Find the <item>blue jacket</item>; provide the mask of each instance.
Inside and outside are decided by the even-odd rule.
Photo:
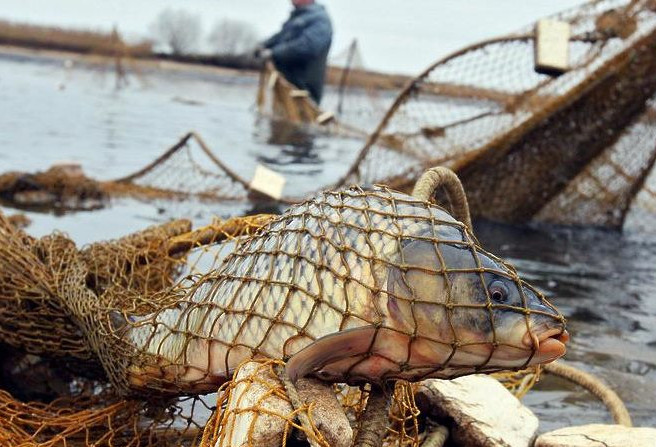
[[[322,96],[325,77],[327,56],[332,42],[332,25],[325,8],[321,5],[315,3],[307,6],[295,8],[288,19],[284,24],[281,31],[264,42],[263,46],[272,50],[272,55],[275,66],[291,83],[298,87],[309,91],[312,98],[319,104]]]

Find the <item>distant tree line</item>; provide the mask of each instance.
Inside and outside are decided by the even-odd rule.
[[[151,26],[150,33],[157,44],[164,47],[174,55],[179,55],[195,53],[201,49],[201,40],[203,36],[200,16],[181,9],[177,10],[168,8],[159,14]],[[259,37],[254,27],[247,22],[233,19],[222,19],[214,24],[207,38],[208,47],[214,53],[224,55],[235,55],[248,52],[254,48],[259,41]]]

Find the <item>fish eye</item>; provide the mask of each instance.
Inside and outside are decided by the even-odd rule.
[[[508,300],[509,296],[509,290],[507,286],[503,282],[499,280],[493,280],[488,286],[488,291],[491,299],[496,302],[500,303],[504,303]]]

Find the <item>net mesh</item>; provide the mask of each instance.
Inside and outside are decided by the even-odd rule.
[[[57,165],[43,172],[32,173],[8,172],[0,175],[0,203],[20,209],[65,211],[90,210],[101,208],[109,204],[112,198],[128,197],[169,207],[176,203],[191,202],[200,205],[209,203],[242,201],[248,198],[248,182],[225,166],[214,154],[199,135],[191,131],[148,165],[129,175],[112,181],[100,181],[86,177],[78,165]]]
[[[297,88],[283,77],[275,68],[272,62],[264,64],[260,77],[257,98],[257,106],[259,114],[279,120],[284,120],[297,124],[318,126],[325,133],[364,138],[384,116],[394,98],[410,78],[406,76],[385,74],[368,70],[364,64],[358,41],[354,39],[348,47],[330,58],[326,76],[326,91],[320,107],[311,99],[308,92]]]
[[[400,378],[393,395],[386,440],[387,445],[416,445],[421,434],[411,386],[404,381],[435,377],[449,378],[471,373],[524,368],[559,356],[547,342],[564,331],[564,318],[536,290],[521,281],[513,268],[482,249],[466,227],[439,207],[384,188],[352,188],[323,194],[291,208],[280,217],[264,215],[220,221],[192,232],[186,220],[170,222],[123,238],[78,249],[65,235],[55,233],[37,240],[0,219],[3,270],[0,323],[4,341],[25,366],[2,375],[2,383],[37,382],[50,375],[58,380],[57,399],[25,403],[5,391],[0,397],[0,435],[19,445],[198,445],[225,435],[235,420],[224,404],[242,383],[263,385],[262,381],[228,381],[243,361],[255,359],[266,369],[283,360],[292,379],[312,375],[325,381],[351,383],[337,386],[339,399],[356,430],[367,396],[367,384]],[[300,429],[294,417],[305,411],[311,427],[301,427],[306,437],[321,442],[311,404],[273,415],[288,425],[288,432]],[[280,397],[280,383],[269,381],[265,394]],[[224,383],[217,400],[211,395]]]
[[[336,106],[341,111],[322,110],[310,97],[308,92],[297,88],[283,77],[274,67],[272,63],[266,63],[262,71],[258,88],[257,102],[258,112],[262,115],[300,125],[310,125],[319,126],[323,132],[339,135],[364,138],[367,134],[367,128],[363,123],[353,124],[355,120],[347,119],[347,111],[352,115],[356,114],[356,108],[352,99],[345,102],[349,107],[345,110],[345,103],[342,98],[353,98],[357,95],[353,93],[347,94],[346,88],[350,69],[345,67],[343,75],[347,77],[339,81],[344,88],[340,88]]]

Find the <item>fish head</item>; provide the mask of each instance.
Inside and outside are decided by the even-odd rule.
[[[386,319],[387,328],[410,336],[406,369],[417,373],[407,373],[405,378],[414,379],[429,377],[449,378],[472,373],[524,368],[533,365],[551,362],[566,353],[565,343],[569,340],[564,317],[540,292],[520,279],[514,269],[465,238],[444,241],[427,238],[412,238],[402,242],[400,263],[390,267],[387,284]]]

